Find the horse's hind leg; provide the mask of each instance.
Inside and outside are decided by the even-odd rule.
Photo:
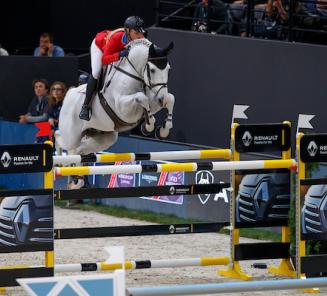
[[[85,155],[87,154],[99,152],[104,150],[108,148],[114,144],[117,140],[118,136],[118,132],[106,132],[104,133],[92,133],[91,135],[87,135],[85,139],[81,142],[81,144],[76,150],[77,153],[81,155]]]

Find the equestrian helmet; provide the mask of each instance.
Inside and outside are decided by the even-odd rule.
[[[131,16],[127,18],[124,23],[124,28],[127,29],[132,29],[143,34],[146,32],[143,27],[144,23],[143,19],[137,16]]]

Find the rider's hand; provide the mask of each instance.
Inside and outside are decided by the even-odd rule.
[[[129,49],[123,49],[123,50],[119,52],[119,58],[122,58],[128,56],[129,51],[127,50]]]

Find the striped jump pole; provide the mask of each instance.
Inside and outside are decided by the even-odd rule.
[[[202,257],[198,258],[174,259],[148,260],[143,260],[133,261],[131,260],[125,261],[124,266],[126,270],[158,268],[168,268],[183,267],[210,266],[225,265],[229,264],[229,257]],[[55,273],[70,272],[77,272],[100,271],[110,271],[120,269],[122,269],[122,263],[114,263],[98,262],[96,263],[89,263],[67,264],[55,264]]]
[[[96,175],[119,174],[123,173],[128,174],[150,172],[187,172],[203,170],[215,171],[232,170],[248,170],[271,169],[279,169],[283,168],[288,169],[296,169],[296,161],[293,159],[281,159],[277,160],[265,160],[243,161],[233,161],[211,162],[195,163],[197,162],[187,163],[174,163],[162,164],[140,165],[112,165],[96,166],[74,167],[55,167],[55,173],[57,177],[63,176],[80,175]]]
[[[321,278],[299,279],[276,280],[264,281],[241,282],[225,283],[183,285],[175,285],[156,287],[132,288],[127,288],[127,292],[126,295],[131,296],[162,296],[185,295],[201,295],[208,294],[231,293],[253,292],[262,291],[277,290],[300,289],[316,287],[327,287],[327,277]]]
[[[153,152],[141,153],[112,153],[100,154],[78,155],[56,156],[53,157],[53,165],[67,165],[92,162],[97,163],[105,163],[123,161],[141,161],[146,160],[159,161],[157,160],[166,161],[174,160],[197,159],[208,159],[212,158],[225,159],[231,159],[231,149],[214,149],[212,150],[196,150],[174,151]]]

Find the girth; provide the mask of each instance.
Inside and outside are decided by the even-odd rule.
[[[119,118],[115,112],[112,109],[107,102],[102,93],[98,92],[98,95],[100,102],[101,105],[109,117],[111,118],[115,125],[115,129],[130,127],[132,128],[138,125],[142,119],[142,117],[138,122],[132,123],[128,123]]]

